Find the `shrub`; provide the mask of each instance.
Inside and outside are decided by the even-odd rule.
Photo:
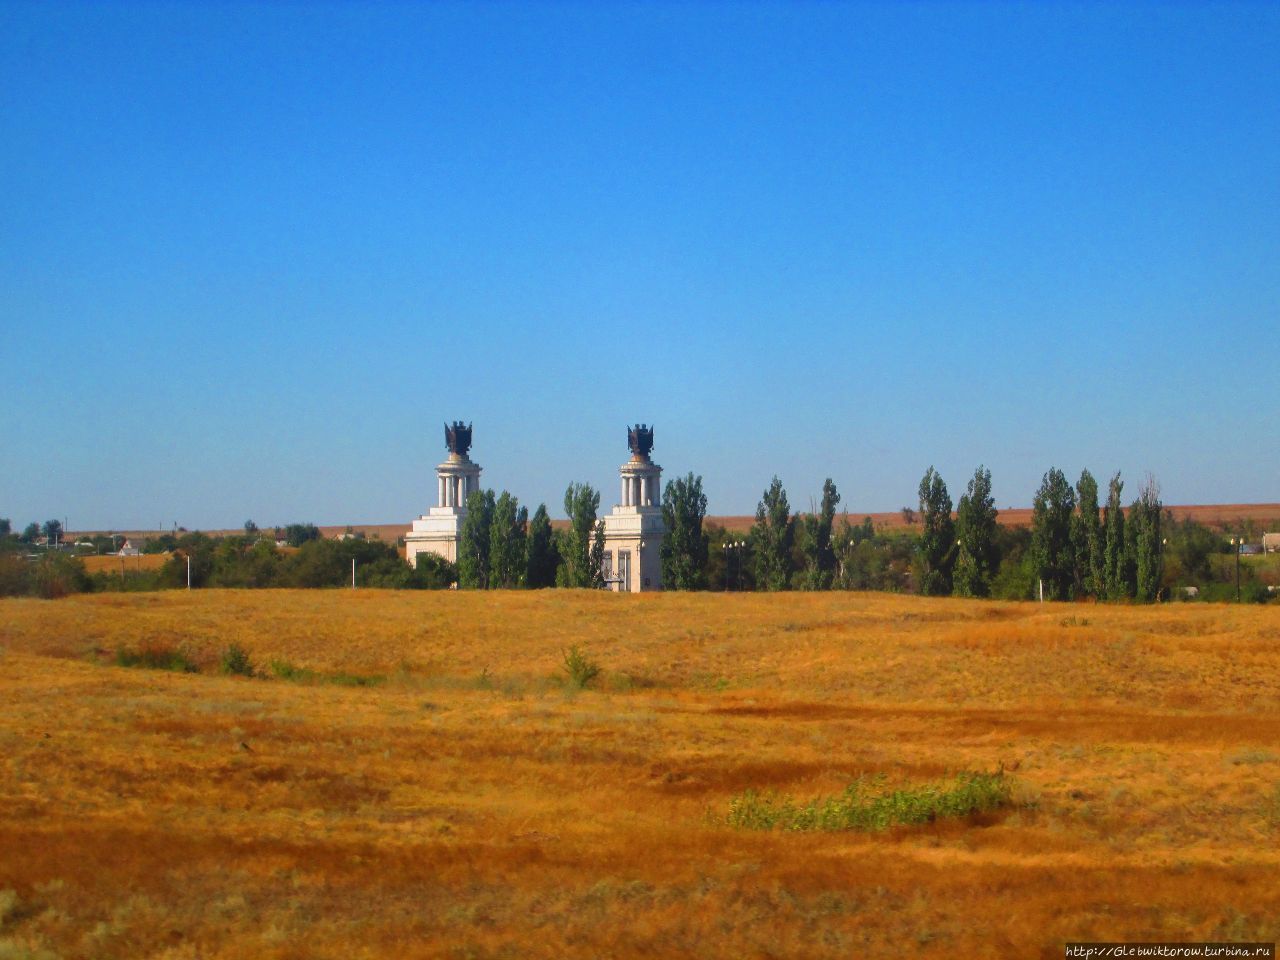
[[[601,669],[599,664],[589,658],[576,644],[563,653],[563,664],[562,668],[566,674],[570,685],[575,688],[580,689],[587,687],[600,673]]]
[[[24,596],[30,592],[31,582],[31,563],[18,553],[5,553],[0,555],[0,596]]]
[[[760,794],[750,790],[732,799],[726,821],[729,825],[740,829],[805,831],[882,830],[895,826],[917,825],[943,818],[959,818],[1012,805],[1011,787],[1001,772],[991,774],[971,772],[959,775],[951,784],[929,784],[884,792],[875,791],[883,779],[868,782],[860,778],[835,797],[820,798],[804,805],[797,805],[791,798],[774,794]]]
[[[193,673],[199,672],[199,667],[183,653],[168,645],[157,643],[144,643],[138,650],[132,651],[122,647],[117,649],[115,656],[115,664],[122,667],[166,670],[178,672]]]
[[[60,553],[46,553],[31,566],[30,592],[44,599],[57,599],[73,593],[85,592],[91,589],[92,584],[81,561],[73,556]]]
[[[254,670],[251,660],[247,652],[239,644],[232,642],[224,651],[220,660],[220,672],[226,675],[253,676]]]
[[[269,665],[269,670],[272,676],[282,680],[300,682],[309,682],[316,678],[314,671],[298,667],[289,661],[280,659],[272,659]]]

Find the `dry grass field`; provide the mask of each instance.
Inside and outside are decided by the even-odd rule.
[[[1280,503],[1245,504],[1166,505],[1178,520],[1189,519],[1215,528],[1236,527],[1250,521],[1259,528],[1272,529],[1280,522]],[[396,523],[337,525],[319,526],[322,535],[330,538],[339,536],[347,530],[393,543],[410,528],[411,520]],[[900,511],[866,513],[849,507],[848,514],[851,522],[860,522],[866,516],[871,516],[875,529],[885,531],[910,530]],[[1032,510],[1027,508],[1000,507],[999,522],[1011,527],[1029,527],[1032,520]],[[747,532],[755,521],[753,515],[723,515],[707,517],[708,521],[737,532]],[[124,531],[125,536],[143,540],[166,531]],[[213,535],[236,535],[244,533],[242,529],[205,531]],[[553,527],[563,529],[567,527],[567,520],[552,519]],[[601,510],[607,512],[609,505],[606,501]]]
[[[1061,957],[1064,940],[1280,939],[1280,610],[1203,604],[1150,607],[1008,604],[875,595],[618,595],[570,591],[491,593],[179,591],[0,603],[0,958],[621,957]],[[1016,804],[996,812],[874,832],[751,832],[725,823],[731,801],[751,789],[806,799],[835,794],[860,775],[905,788],[1003,767]],[[178,649],[202,671],[184,673],[113,666],[115,650]],[[291,679],[218,675],[218,658],[232,641]],[[603,669],[585,691],[562,683],[562,650],[580,645]]]
[[[170,558],[168,554],[141,554],[133,556],[97,555],[84,556],[81,560],[87,572],[91,574],[105,572],[120,575],[137,572],[157,570]]]

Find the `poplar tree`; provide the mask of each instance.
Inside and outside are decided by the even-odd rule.
[[[1044,476],[1033,502],[1031,555],[1037,577],[1043,581],[1046,598],[1057,600],[1071,599],[1075,566],[1071,539],[1072,519],[1075,507],[1075,493],[1062,471],[1052,467]]]
[[[1100,597],[1106,594],[1105,575],[1104,530],[1099,518],[1098,483],[1089,471],[1084,469],[1076,485],[1077,499],[1077,511],[1073,518],[1071,535],[1074,555],[1074,591],[1077,596],[1088,595]]]
[[[557,568],[561,562],[556,548],[553,531],[545,504],[540,504],[529,522],[527,539],[525,584],[530,590],[555,586]]]
[[[980,597],[989,596],[993,577],[998,561],[996,542],[998,513],[991,492],[991,476],[989,470],[980,464],[958,504],[956,524],[957,554],[953,578],[955,592],[961,596]]]
[[[1126,545],[1125,518],[1121,500],[1121,496],[1124,484],[1118,471],[1110,480],[1107,506],[1104,510],[1104,577],[1106,598],[1111,600],[1122,599],[1133,595],[1129,582]]]
[[[462,524],[458,553],[459,587],[465,589],[485,589],[489,588],[491,568],[490,546],[491,528],[495,502],[494,492],[490,490],[473,490],[467,498],[466,505],[467,512]]]
[[[955,560],[954,541],[954,526],[951,515],[952,503],[944,481],[931,465],[921,480],[918,491],[922,530],[918,548],[917,590],[926,595],[949,595],[952,590],[952,571]]]
[[[526,573],[526,545],[528,518],[527,509],[519,506],[517,499],[504,490],[495,502],[490,523],[490,588],[512,589],[521,586]]]
[[[801,546],[805,564],[803,586],[807,590],[831,590],[835,575],[836,559],[832,544],[836,508],[841,498],[832,479],[827,477],[824,482],[821,502],[817,513],[804,516],[801,528],[803,535]]]
[[[757,507],[754,524],[749,537],[757,587],[770,591],[787,590],[790,584],[791,553],[794,537],[794,520],[791,516],[787,495],[778,478],[774,476]]]
[[[1149,474],[1140,489],[1138,498],[1130,507],[1130,525],[1132,529],[1135,598],[1148,602],[1158,599],[1163,575],[1163,556],[1161,526],[1162,505],[1160,499],[1158,482]]]
[[[597,530],[597,516],[601,495],[588,484],[571,483],[565,492],[564,506],[570,525],[563,537],[562,564],[557,572],[557,582],[560,586],[587,588],[600,585],[603,580],[603,537],[602,530]]]
[[[709,549],[709,539],[703,528],[708,499],[702,489],[702,478],[691,473],[668,482],[663,492],[662,511],[667,531],[661,546],[662,577],[664,588],[679,590],[699,590],[707,587],[705,573]]]
[[[588,575],[588,581],[587,586],[593,589],[602,589],[605,585],[604,560],[605,548],[604,525],[603,521],[597,521],[594,527],[594,532],[589,552]]]

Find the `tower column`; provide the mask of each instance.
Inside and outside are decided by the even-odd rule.
[[[602,519],[606,554],[613,562],[612,571],[615,577],[610,584],[611,589],[625,591],[663,590],[661,567],[661,547],[667,532],[663,518],[653,508],[661,503],[661,467],[651,461],[649,454],[653,444],[653,430],[645,425],[628,428],[628,446],[633,456],[620,467],[621,504]]]

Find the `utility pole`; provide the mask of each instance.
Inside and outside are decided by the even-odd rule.
[[[352,590],[356,589],[356,560],[353,556],[352,563]]]
[[[187,589],[191,590],[191,557],[189,552],[186,557],[187,575]]]

